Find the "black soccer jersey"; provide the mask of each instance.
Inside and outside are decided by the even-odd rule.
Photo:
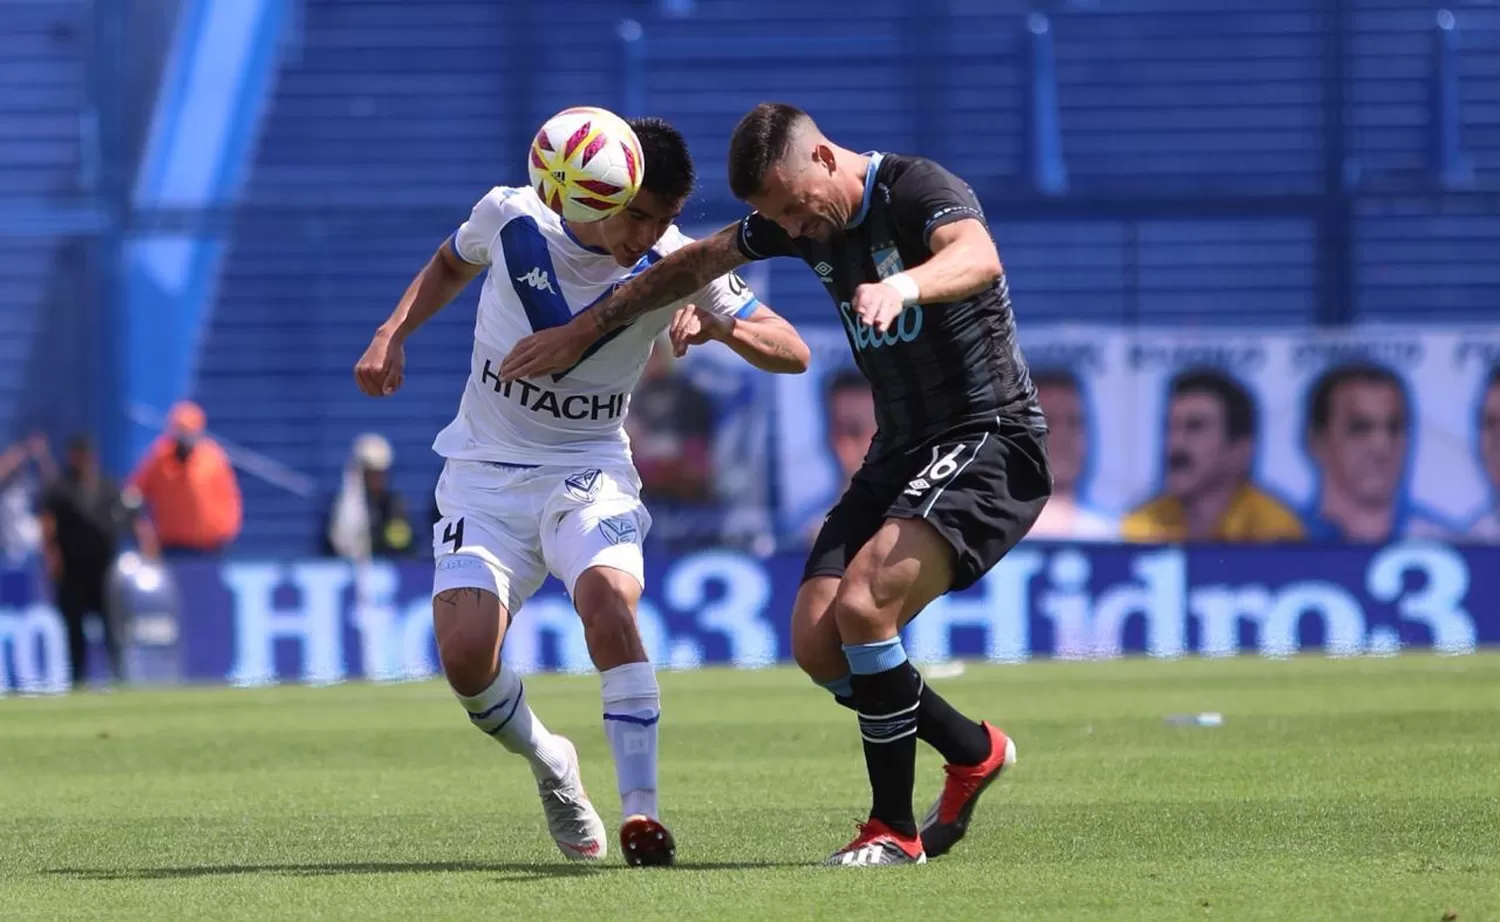
[[[909,305],[884,335],[861,322],[850,306],[856,288],[924,263],[933,255],[929,243],[933,231],[948,223],[969,218],[985,221],[980,205],[968,184],[938,164],[925,158],[874,153],[862,203],[846,231],[826,242],[791,237],[776,223],[753,212],[740,222],[738,245],[746,257],[755,260],[779,256],[799,256],[812,268],[835,302],[857,365],[872,385],[879,428],[869,456],[872,461],[893,450],[912,446],[953,427],[1004,417],[1039,431],[1046,429],[1016,336],[1016,329],[1005,277],[991,288],[960,302]]]

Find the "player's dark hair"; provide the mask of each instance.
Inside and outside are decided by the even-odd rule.
[[[1258,424],[1256,407],[1247,389],[1230,375],[1217,369],[1204,368],[1187,370],[1174,376],[1169,387],[1172,398],[1192,394],[1206,394],[1219,400],[1224,409],[1226,435],[1231,442],[1251,437],[1256,433]]]
[[[653,117],[641,117],[627,120],[639,142],[645,165],[642,187],[667,202],[680,203],[690,195],[695,185],[695,170],[686,142],[681,133],[664,119]]]
[[[1486,390],[1494,387],[1500,384],[1500,362],[1491,367],[1487,380],[1486,386]]]
[[[1081,393],[1081,383],[1075,372],[1065,367],[1048,367],[1031,371],[1030,377],[1034,387],[1059,387],[1069,389],[1076,393]]]
[[[867,394],[871,393],[870,385],[863,375],[856,369],[846,367],[838,370],[828,379],[825,389],[825,397],[830,404],[835,395],[847,391],[856,391]]]
[[[744,116],[737,125],[731,137],[728,160],[729,182],[732,193],[743,201],[761,190],[766,172],[786,157],[793,131],[809,117],[806,112],[792,105],[780,103],[761,103]]]
[[[1366,362],[1357,362],[1343,365],[1332,366],[1322,373],[1309,391],[1306,402],[1306,414],[1308,430],[1312,434],[1321,434],[1325,432],[1330,421],[1333,395],[1343,384],[1358,382],[1390,385],[1400,394],[1404,405],[1406,397],[1405,390],[1400,378],[1391,370],[1383,366]]]

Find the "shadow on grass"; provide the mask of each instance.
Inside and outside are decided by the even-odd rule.
[[[601,864],[450,861],[429,862],[346,862],[243,865],[213,865],[182,867],[104,868],[56,868],[46,870],[47,874],[81,880],[107,881],[118,880],[166,880],[222,877],[242,875],[297,876],[333,876],[372,874],[445,873],[504,873],[511,879],[576,877],[635,869],[617,864]],[[716,862],[680,862],[668,871],[674,872],[772,869],[810,866],[811,862],[772,860],[766,861]]]

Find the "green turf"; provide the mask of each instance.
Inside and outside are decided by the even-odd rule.
[[[1019,742],[1019,766],[988,794],[969,838],[951,855],[921,868],[850,870],[811,867],[848,837],[867,802],[857,733],[851,716],[792,671],[664,673],[663,789],[682,864],[674,870],[627,870],[614,855],[599,869],[564,863],[547,838],[526,768],[468,725],[441,684],[143,692],[0,701],[0,917],[8,919],[880,919],[891,913],[929,920],[1431,920],[1500,920],[1500,654],[1461,658],[1238,660],[977,667],[936,685],[960,707],[1001,720]],[[578,742],[593,795],[612,825],[618,814],[593,677],[533,677],[527,690],[545,720]],[[1226,716],[1219,728],[1167,726],[1164,714],[1213,710]],[[919,770],[919,810],[938,787],[938,761],[925,752]]]

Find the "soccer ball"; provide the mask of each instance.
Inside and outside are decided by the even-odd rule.
[[[623,119],[603,108],[577,107],[564,110],[551,118],[540,128],[531,146],[528,163],[530,184],[545,204],[566,220],[586,223],[602,220],[620,212],[638,192],[645,167],[637,135]]]

